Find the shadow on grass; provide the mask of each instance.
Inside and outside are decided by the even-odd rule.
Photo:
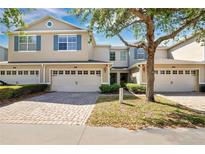
[[[135,105],[124,102],[120,104],[128,106],[132,107],[135,107]]]
[[[205,112],[198,110],[190,108],[180,104],[176,104],[175,102],[169,103],[159,101],[155,101],[155,103],[156,103],[167,106],[173,107],[184,110],[191,112],[193,112],[199,114],[204,114],[205,116]],[[167,99],[166,101],[168,101]]]
[[[118,101],[119,100],[119,96],[100,96],[97,101],[97,103],[102,103],[109,102]],[[132,100],[141,99],[138,97],[129,95],[125,95],[124,98],[124,100]]]
[[[181,127],[195,128],[200,127],[205,127],[205,116],[203,115],[192,113],[188,112],[188,113],[180,111],[181,110],[176,110],[171,113],[165,116],[168,116],[165,118],[160,117],[158,118],[153,117],[149,118],[145,118],[143,119],[145,124],[150,126],[162,128],[169,127],[174,127],[172,128]]]

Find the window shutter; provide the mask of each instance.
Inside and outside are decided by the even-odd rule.
[[[136,47],[134,50],[134,58],[137,59],[138,59],[138,49]]]
[[[41,50],[41,36],[37,36],[36,39],[37,41],[36,50],[39,51]]]
[[[54,50],[58,50],[58,35],[54,35],[54,43],[53,41],[54,45]]]
[[[81,35],[77,35],[77,50],[81,50],[82,46],[82,40]]]
[[[18,47],[19,43],[18,44],[19,40],[19,37],[18,36],[14,36],[14,51],[18,51]]]

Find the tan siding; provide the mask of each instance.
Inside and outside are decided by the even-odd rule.
[[[110,61],[113,63],[113,67],[128,67],[128,51],[123,49],[124,50],[115,49],[117,50],[110,50],[110,52],[115,52],[115,61]],[[126,53],[126,60],[125,61],[121,61],[120,58],[120,53],[121,51],[125,51]]]
[[[79,29],[73,26],[69,25],[68,24],[57,21],[54,19],[48,19],[46,20],[45,20],[37,24],[35,24],[25,30],[31,31],[36,30],[74,30]],[[49,29],[46,25],[48,20],[52,21],[53,22],[53,26],[50,28]]]
[[[196,38],[193,38],[189,40],[172,48],[169,50],[169,54],[170,58],[176,59],[179,60],[184,60],[197,61],[201,61],[205,60],[205,47],[203,46],[201,46],[201,44],[196,42],[195,39]]]
[[[53,42],[53,38],[55,34],[47,33],[49,34],[40,34],[41,36],[41,51],[33,52],[15,52],[14,49],[14,37],[12,34],[9,38],[9,51],[8,49],[9,57],[9,61],[88,61],[88,53],[93,51],[89,51],[93,49],[89,48],[88,47],[88,34],[86,33],[76,33],[82,35],[82,50],[78,51],[74,51],[62,52],[54,51]]]
[[[109,47],[97,46],[94,48],[93,59],[93,60],[104,61],[109,61]]]

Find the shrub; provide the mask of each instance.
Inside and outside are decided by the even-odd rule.
[[[199,88],[200,93],[201,92],[205,92],[205,84],[201,84]]]
[[[113,84],[109,87],[111,87],[111,93],[118,93],[119,89],[121,86],[117,84]]]
[[[28,85],[12,86],[3,86],[3,89],[1,86],[0,93],[0,99],[7,99],[14,98],[27,95],[27,94],[31,94],[33,93],[45,91],[48,87],[48,85],[44,84],[36,84],[32,85]]]
[[[101,93],[118,93],[119,89],[121,86],[117,84],[107,85],[109,84],[103,84],[99,87],[101,91]]]
[[[146,87],[143,85],[138,84],[128,83],[127,85],[126,83],[126,87],[129,91],[139,94],[147,92],[146,91]]]
[[[107,84],[103,84],[99,87],[101,91],[101,93],[110,93],[111,91],[111,86]]]

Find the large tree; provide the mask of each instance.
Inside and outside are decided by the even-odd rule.
[[[147,73],[147,82],[146,93],[147,101],[154,101],[154,58],[157,47],[168,40],[173,39],[180,38],[184,36],[191,35],[199,34],[199,39],[200,39],[205,29],[205,9],[180,9],[176,8],[160,9],[151,9],[133,8],[123,9],[118,9],[75,9],[71,12],[79,17],[80,17],[81,21],[90,23],[88,27],[91,31],[96,30],[97,32],[101,32],[105,33],[106,37],[118,36],[123,43],[127,46],[137,48],[142,48],[146,51],[148,56],[147,61],[146,67]],[[132,43],[127,41],[122,35],[122,32],[126,30],[131,30],[136,38],[136,42]]]
[[[25,26],[25,23],[23,19],[23,15],[24,15],[34,9],[26,9],[10,8],[5,8],[0,10],[2,14],[0,16],[0,27],[3,26],[7,27],[6,28],[5,30],[0,29],[2,33],[4,33],[8,32],[12,30],[12,28],[21,28]]]

